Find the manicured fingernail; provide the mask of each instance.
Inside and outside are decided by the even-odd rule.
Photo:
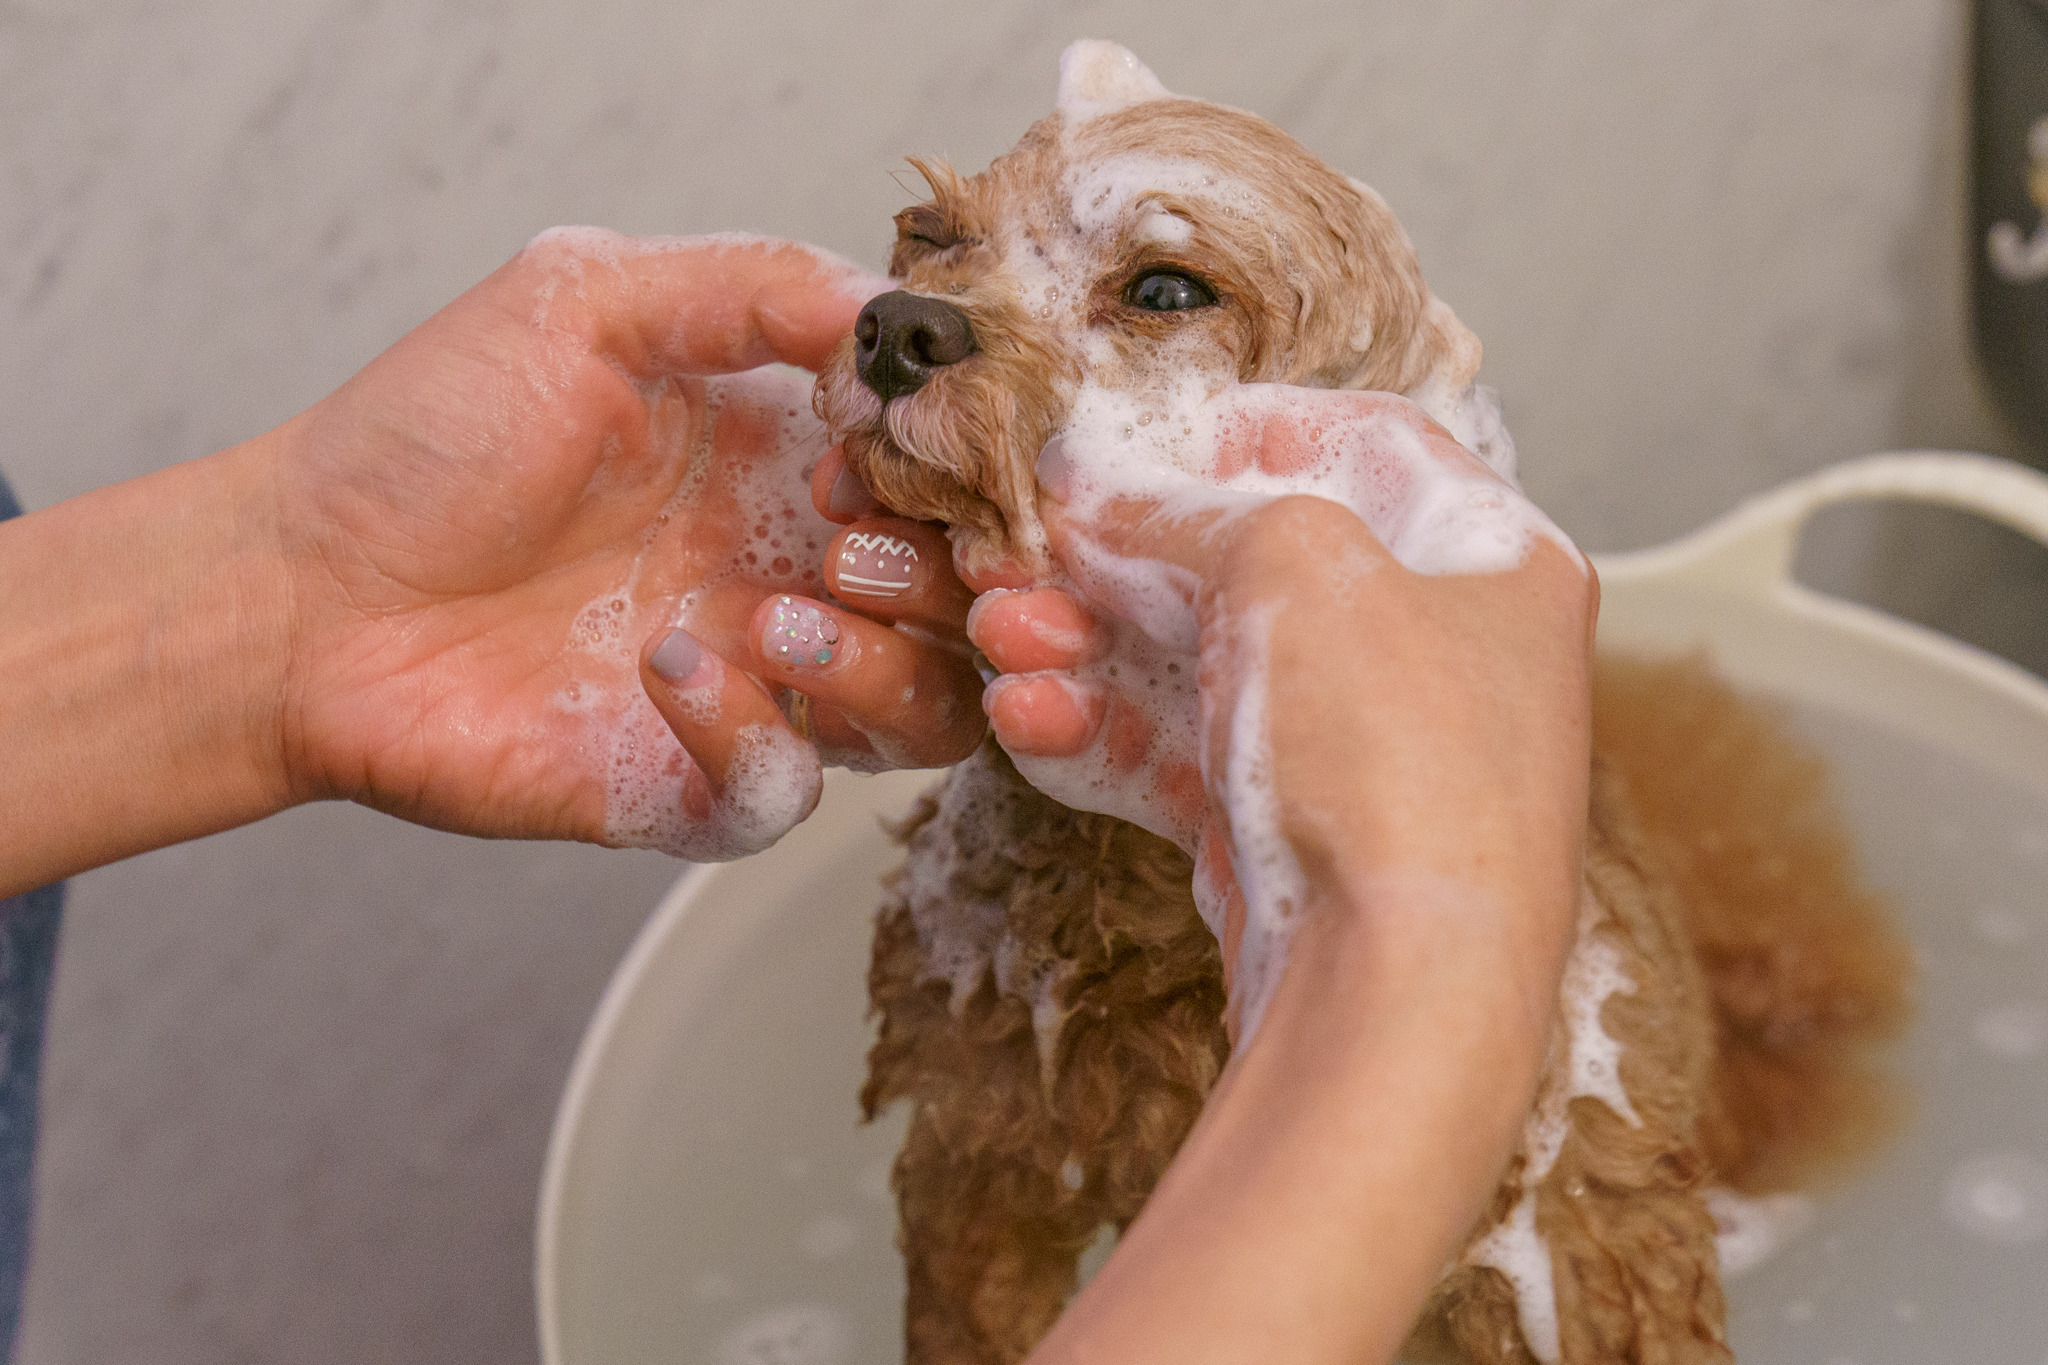
[[[699,643],[685,631],[678,629],[670,632],[650,656],[649,665],[657,675],[666,681],[678,684],[686,682],[697,672],[703,661],[703,651]]]
[[[1001,674],[986,683],[981,698],[981,705],[985,715],[994,718],[994,710],[998,697],[1021,680],[1021,675]]]
[[[840,635],[839,627],[826,610],[804,599],[782,596],[777,601],[763,634],[762,653],[768,659],[798,670],[815,671],[831,663],[837,654]]]
[[[1070,463],[1064,452],[1062,437],[1055,437],[1042,447],[1036,469],[1038,482],[1056,501],[1066,502],[1071,491],[1072,471]]]
[[[986,609],[1002,598],[1015,595],[1022,590],[1002,587],[997,587],[978,594],[970,606],[965,626],[966,633],[970,641],[981,647],[981,643],[976,632]]]
[[[833,483],[828,496],[828,511],[834,516],[862,517],[884,512],[885,510],[854,472],[849,468],[843,466]]]
[[[914,567],[921,561],[917,549],[909,540],[886,533],[853,532],[844,536],[836,565],[835,592],[842,598],[894,599],[910,592],[914,580]]]

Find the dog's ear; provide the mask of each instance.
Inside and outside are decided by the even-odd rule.
[[[1071,126],[1116,110],[1145,101],[1174,98],[1153,73],[1131,51],[1113,42],[1085,38],[1069,45],[1061,55],[1057,108]]]
[[[1497,394],[1476,382],[1483,346],[1446,303],[1434,297],[1423,280],[1412,245],[1382,198],[1368,184],[1346,177],[1359,198],[1357,226],[1352,230],[1361,247],[1354,259],[1367,264],[1350,341],[1357,367],[1342,386],[1397,391],[1415,403],[1511,483],[1515,478],[1515,451],[1501,418]]]
[[[1410,380],[1401,391],[1511,484],[1516,481],[1516,459],[1513,441],[1503,424],[1497,392],[1476,382],[1482,356],[1482,344],[1443,301],[1426,293],[1426,303],[1410,341],[1408,363],[1403,367]]]

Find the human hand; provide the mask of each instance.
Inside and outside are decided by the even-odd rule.
[[[1431,877],[1492,885],[1532,867],[1576,869],[1576,841],[1583,826],[1587,771],[1587,662],[1598,586],[1586,564],[1536,511],[1411,404],[1385,394],[1289,390],[1280,404],[1256,387],[1226,394],[1214,448],[1194,458],[1203,492],[1170,483],[1162,494],[1116,492],[1061,501],[1091,455],[1070,436],[1042,462],[1042,508],[1055,557],[1074,582],[982,596],[968,629],[1002,676],[984,694],[998,736],[1028,778],[1067,803],[1129,818],[1174,840],[1197,858],[1198,899],[1223,944],[1235,1011],[1256,1010],[1272,992],[1308,882],[1355,888],[1387,877]],[[1307,470],[1349,492],[1376,524],[1325,498],[1270,494]],[[1441,571],[1445,538],[1475,538],[1488,572],[1416,572],[1394,553]],[[1522,924],[1537,962],[1556,956],[1557,924]],[[1574,905],[1575,890],[1550,886],[1543,903]]]
[[[856,526],[839,535],[806,493],[826,441],[809,408],[809,377],[761,367],[771,361],[815,367],[884,281],[794,243],[722,238],[645,241],[583,229],[546,233],[507,265],[397,343],[339,391],[262,441],[290,601],[283,641],[281,763],[294,798],[346,796],[420,822],[471,833],[651,846],[694,859],[732,858],[768,846],[815,805],[820,758],[776,705],[782,688],[810,697],[809,727],[826,759],[863,767],[943,765],[968,753],[984,729],[971,662],[936,636],[961,625],[966,604],[936,530],[903,522]],[[848,537],[879,532],[920,557],[914,584],[872,614],[925,627],[917,637],[814,600]],[[793,662],[777,613],[812,647]]]
[[[1546,521],[1409,403],[1373,393],[1226,394],[1226,417],[1163,490],[1082,488],[1092,451],[1071,442],[1041,458],[1041,510],[1064,583],[1033,587],[1004,570],[974,585],[1020,589],[979,599],[969,634],[1004,673],[984,696],[998,736],[1026,775],[1064,799],[1147,821],[1195,852],[1199,901],[1223,943],[1235,1037],[1232,1059],[1173,1164],[1108,1261],[1032,1355],[1032,1365],[1104,1359],[1390,1361],[1445,1264],[1487,1206],[1525,1121],[1545,1055],[1577,902],[1589,769],[1588,666],[1598,586],[1589,568]],[[1319,469],[1374,493],[1353,504],[1262,489]]]

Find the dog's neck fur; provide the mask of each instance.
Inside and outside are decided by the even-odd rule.
[[[1241,111],[1169,94],[1131,54],[1109,43],[1076,44],[1063,59],[1060,106],[980,174],[964,178],[942,163],[914,159],[933,196],[899,214],[890,271],[907,290],[944,299],[967,312],[979,351],[885,406],[856,377],[850,337],[820,375],[817,409],[882,502],[902,515],[948,523],[966,562],[1033,552],[1037,524],[1035,466],[1039,448],[1064,425],[1084,383],[1124,392],[1265,382],[1403,393],[1510,477],[1513,452],[1488,393],[1475,387],[1480,343],[1425,286],[1410,241],[1374,191],[1333,171],[1273,125]],[[1127,283],[1158,268],[1183,271],[1208,283],[1218,306],[1174,314],[1145,312],[1124,302]]]

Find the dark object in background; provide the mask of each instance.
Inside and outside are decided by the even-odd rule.
[[[1975,80],[1973,267],[1977,345],[1994,393],[2024,435],[2037,462],[2048,460],[2048,0],[1978,0],[1975,13]]]
[[[30,1251],[39,1082],[46,1016],[61,922],[64,887],[59,884],[0,901],[0,1365],[12,1360]],[[4,478],[0,478],[0,522],[21,512]]]

